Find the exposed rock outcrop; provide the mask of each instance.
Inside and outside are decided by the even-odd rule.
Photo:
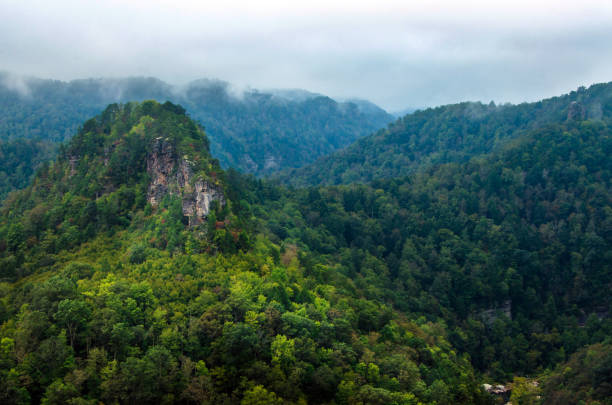
[[[277,157],[270,155],[268,155],[267,157],[266,155],[264,167],[265,170],[278,168],[280,165]]]
[[[147,198],[148,202],[154,207],[158,206],[166,194],[181,196],[183,214],[189,218],[189,224],[194,225],[202,222],[208,215],[213,201],[218,201],[220,205],[225,205],[225,197],[221,187],[195,175],[193,171],[193,164],[185,157],[179,158],[173,146],[166,138],[156,138],[153,143],[151,151],[147,157],[147,171],[151,178]]]
[[[580,121],[584,120],[586,116],[586,112],[585,109],[581,103],[574,101],[572,102],[571,102],[568,108],[568,112],[567,119],[569,121]]]
[[[77,173],[77,168],[79,160],[79,157],[74,155],[69,157],[69,160],[70,172],[69,176],[72,177]]]
[[[184,193],[182,201],[183,213],[190,218],[195,218],[200,220],[204,218],[209,214],[212,201],[219,201],[220,205],[225,205],[225,199],[221,190],[210,183],[199,179],[195,182],[194,189],[191,193]]]
[[[151,178],[147,198],[149,203],[153,206],[158,206],[165,195],[169,193],[169,188],[171,184],[171,178],[175,168],[175,156],[174,149],[170,143],[161,138],[156,138],[153,144],[151,152],[147,155],[147,171]]]
[[[497,396],[501,401],[502,403],[506,403],[510,398],[511,392],[511,388],[507,386],[499,384],[500,385],[483,384],[484,390],[490,394]]]
[[[488,325],[492,325],[500,316],[504,316],[512,320],[511,300],[506,300],[499,306],[480,311],[478,314],[480,319],[481,319]]]

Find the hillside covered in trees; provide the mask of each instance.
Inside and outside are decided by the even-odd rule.
[[[289,169],[278,175],[282,182],[296,186],[362,183],[374,180],[402,177],[424,168],[447,162],[464,162],[475,156],[497,150],[510,141],[529,131],[551,124],[575,119],[610,122],[612,115],[612,82],[586,88],[582,87],[565,95],[531,103],[498,105],[467,102],[416,111],[401,118],[387,128],[360,139],[345,149],[323,157],[314,163],[298,169]]]
[[[0,212],[0,398],[3,403],[158,403],[493,404],[498,400],[483,390],[483,383],[511,386],[513,403],[610,403],[612,250],[612,134],[604,107],[598,119],[587,119],[588,104],[583,97],[580,104],[559,105],[557,117],[509,135],[507,140],[464,161],[427,165],[407,176],[374,180],[368,184],[288,188],[232,170],[224,171],[209,150],[207,137],[179,105],[150,101],[109,106],[101,115],[84,123],[78,134],[59,149],[57,161],[41,166],[29,187],[10,194]]]
[[[252,191],[276,201],[282,190],[266,186],[266,192],[258,193],[257,186],[242,188],[253,181],[236,172],[224,173],[209,153],[207,137],[178,105],[149,102],[110,106],[99,116],[84,123],[79,133],[60,149],[57,160],[40,168],[30,186],[5,200],[0,215],[0,337],[0,403],[88,404],[107,403],[240,403],[245,404],[316,403],[441,404],[490,402],[466,354],[458,352],[451,344],[444,322],[406,316],[390,299],[375,298],[337,262],[313,249],[279,240],[258,217],[262,206],[250,201]]]
[[[231,167],[259,175],[269,174],[284,168],[299,167],[350,143],[387,125],[394,118],[380,108],[365,101],[337,102],[328,97],[299,90],[262,92],[256,90],[234,91],[228,83],[209,80],[198,80],[181,87],[173,86],[153,78],[101,79],[86,79],[67,82],[21,77],[0,72],[0,141],[24,138],[58,142],[69,139],[85,120],[99,113],[110,103],[153,99],[163,102],[168,100],[183,105],[192,117],[206,128],[212,151],[224,167]]]
[[[499,380],[515,375],[535,375],[557,364],[584,345],[609,340],[612,335],[611,307],[612,197],[610,193],[612,168],[612,132],[606,124],[584,121],[548,127],[530,132],[494,155],[473,159],[468,163],[443,165],[403,179],[379,180],[371,184],[295,190],[281,197],[274,203],[267,199],[260,213],[277,238],[304,246],[341,263],[343,271],[368,293],[366,297],[390,301],[403,312],[433,320],[443,320],[450,329],[449,339],[459,350],[469,352],[473,366]]]

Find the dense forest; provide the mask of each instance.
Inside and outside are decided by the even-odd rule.
[[[39,165],[52,159],[55,153],[55,146],[50,142],[25,139],[19,139],[12,141],[4,142],[0,140],[0,201],[3,200],[10,191],[23,188],[28,185],[35,170]]]
[[[612,404],[612,301],[609,293],[612,281],[612,128],[608,124],[607,84],[536,104],[508,107],[476,106],[492,112],[464,133],[480,132],[440,161],[424,150],[418,171],[412,166],[363,178],[370,183],[290,189],[234,170],[225,171],[209,151],[209,139],[180,105],[153,102],[114,104],[82,125],[77,135],[60,147],[56,161],[41,165],[29,186],[8,196],[0,210],[0,397],[1,403],[166,403],[493,404],[506,399],[486,393],[482,384],[503,384],[511,389],[511,403],[526,404]],[[189,210],[193,189],[211,202],[199,217]],[[408,115],[394,126],[437,111],[464,111],[468,103]],[[448,142],[465,122],[448,118]],[[503,110],[516,121],[513,126],[500,121]],[[594,100],[600,102],[599,116],[593,113]],[[490,135],[499,126],[498,139]]]
[[[490,152],[502,147],[508,142],[529,131],[554,123],[563,122],[568,118],[610,122],[612,115],[612,83],[594,85],[588,88],[582,87],[565,95],[531,103],[496,105],[492,103],[466,102],[417,111],[401,118],[387,128],[359,140],[345,149],[321,158],[313,164],[297,169],[289,169],[277,176],[285,183],[296,186],[363,183],[378,179],[402,177],[424,168],[447,162],[464,162],[477,155]]]
[[[100,116],[85,123],[79,133],[60,149],[58,160],[41,168],[29,188],[12,193],[3,205],[0,223],[0,273],[5,281],[0,286],[0,396],[2,403],[86,404],[91,403],[339,403],[417,404],[422,403],[490,403],[467,356],[452,348],[444,322],[406,317],[390,300],[375,299],[335,262],[312,250],[279,240],[260,226],[255,214],[261,208],[248,202],[253,189],[238,187],[253,180],[234,172],[225,174],[207,151],[207,138],[178,105],[149,102],[109,106]],[[184,216],[185,200],[169,192],[156,207],[148,201],[152,170],[150,163],[170,155],[153,147],[162,138],[173,147],[172,159],[190,163],[193,172],[224,190],[225,204],[214,203],[204,222],[188,226]],[[267,194],[276,195],[280,190],[269,186]]]
[[[338,261],[346,273],[364,288],[370,298],[388,300],[402,312],[445,322],[450,330],[449,338],[456,348],[469,353],[473,366],[500,381],[515,374],[534,375],[558,363],[582,346],[610,339],[612,332],[610,288],[612,277],[612,217],[611,174],[612,132],[604,123],[583,122],[549,126],[529,133],[494,155],[474,159],[464,164],[447,164],[404,179],[380,180],[368,185],[299,189],[282,196],[275,202],[268,198],[258,216],[265,216],[269,229],[281,240],[288,240]]]
[[[298,90],[261,92],[256,90],[234,91],[229,84],[221,81],[201,80],[192,82],[183,87],[171,86],[155,78],[89,79],[66,82],[19,77],[0,72],[0,141],[24,138],[58,142],[69,139],[85,120],[99,113],[110,103],[153,99],[163,102],[168,100],[183,105],[191,115],[205,127],[210,140],[211,150],[224,167],[231,167],[259,175],[269,174],[284,168],[300,167],[349,144],[360,137],[370,134],[392,121],[393,117],[378,107],[365,101],[337,102],[325,96]]]

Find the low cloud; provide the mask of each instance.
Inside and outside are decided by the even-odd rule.
[[[11,91],[18,93],[21,97],[26,97],[30,96],[31,92],[30,87],[28,83],[27,78],[21,75],[16,74],[9,72],[0,72],[0,86],[4,87]]]
[[[562,2],[542,1],[459,2],[437,1],[411,5],[404,1],[373,2],[309,2],[308,7],[273,1],[247,2],[230,1],[214,7],[202,2],[174,1],[19,1],[9,0],[0,5],[3,23],[0,27],[0,68],[15,73],[67,80],[88,77],[154,76],[178,85],[200,78],[219,78],[232,84],[236,97],[249,88],[301,88],[339,98],[359,97],[373,101],[390,110],[441,104],[465,100],[512,102],[528,101],[569,91],[581,85],[612,80],[612,54],[608,51],[612,38],[612,6],[603,1]]]

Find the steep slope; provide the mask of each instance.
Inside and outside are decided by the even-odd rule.
[[[552,123],[561,123],[569,119],[588,119],[609,121],[612,116],[612,83],[593,85],[587,89],[581,88],[568,94],[534,103],[526,103],[518,105],[501,105],[474,103],[463,103],[422,110],[405,116],[388,127],[372,135],[362,138],[347,148],[325,157],[310,165],[294,170],[288,170],[280,175],[281,181],[296,186],[302,186],[318,184],[344,184],[404,176],[417,170],[441,163],[466,161],[473,156],[490,152],[526,131]]]
[[[183,108],[167,102],[162,105],[150,100],[141,104],[111,105],[99,116],[84,123],[79,133],[66,145],[61,145],[57,161],[41,168],[30,187],[23,191],[11,194],[1,209],[4,215],[0,223],[6,236],[0,275],[4,277],[24,276],[35,263],[24,263],[20,254],[26,248],[32,260],[52,261],[53,254],[75,246],[103,231],[112,231],[114,226],[129,223],[134,210],[141,210],[148,204],[153,209],[170,204],[176,199],[180,207],[182,221],[194,226],[202,223],[209,214],[213,202],[222,209],[225,203],[222,181],[218,176],[221,171],[218,162],[208,153],[208,141],[201,129],[186,116]]]
[[[600,342],[612,335],[611,299],[612,255],[612,130],[602,122],[577,121],[542,128],[523,135],[494,154],[473,159],[466,163],[441,165],[403,179],[379,180],[371,184],[299,189],[260,201],[259,216],[265,217],[267,226],[278,240],[307,248],[341,263],[339,271],[351,277],[367,298],[391,301],[395,307],[412,316],[445,321],[452,333],[449,338],[459,350],[469,353],[473,365],[501,383],[515,375],[536,374],[565,360],[567,356],[585,345]]]
[[[232,92],[228,83],[218,81],[202,80],[193,82],[184,87],[174,87],[154,78],[90,79],[67,82],[16,77],[0,73],[0,139],[33,138],[59,142],[70,138],[84,120],[100,112],[109,103],[154,99],[162,102],[168,100],[183,104],[192,116],[204,125],[210,137],[212,151],[225,167],[232,166],[258,175],[271,173],[283,168],[302,166],[384,126],[394,118],[371,103],[337,102],[327,97],[301,91],[284,91],[262,92],[251,90],[239,93]]]
[[[293,245],[278,245],[256,230],[256,215],[248,201],[250,190],[237,186],[246,179],[235,172],[224,173],[208,152],[206,136],[178,105],[149,102],[109,106],[101,115],[84,123],[79,133],[61,148],[57,160],[41,168],[28,188],[11,194],[0,212],[0,322],[0,403],[90,404],[107,403],[255,404],[354,403],[397,404],[489,404],[468,359],[452,349],[444,323],[409,319],[382,300],[367,298],[365,291],[325,258]]]

